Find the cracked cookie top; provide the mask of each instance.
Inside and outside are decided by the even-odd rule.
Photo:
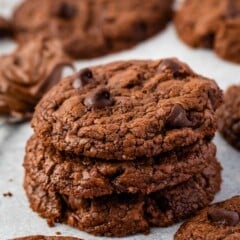
[[[173,0],[150,0],[146,1],[132,0],[131,1],[125,0],[120,1],[104,0],[92,1],[94,0],[83,0],[79,1],[75,0],[25,0],[15,11],[13,17],[13,21],[17,37],[20,41],[39,33],[59,38],[63,45],[66,52],[75,58],[87,58],[94,57],[128,48],[143,40],[148,38],[163,29],[172,16],[172,6]]]
[[[38,105],[33,118],[32,125],[37,135],[45,145],[53,144],[58,150],[72,152],[86,156],[106,159],[131,160],[144,156],[149,157],[183,146],[189,145],[200,139],[213,136],[216,130],[215,111],[222,101],[222,93],[215,82],[196,74],[185,64],[175,59],[165,59],[153,61],[128,61],[116,62],[105,65],[84,69],[62,81],[47,94]]]

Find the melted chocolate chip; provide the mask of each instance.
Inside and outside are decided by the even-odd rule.
[[[54,15],[55,15],[60,18],[67,19],[72,19],[76,14],[76,8],[72,5],[68,4],[70,3],[65,2],[61,2],[60,4],[56,6],[56,7],[53,11]]]
[[[191,69],[188,67],[178,63],[178,62],[173,59],[166,59],[162,61],[161,62],[158,67],[157,72],[171,72],[173,74],[174,78],[184,78],[188,76],[193,73],[192,72]]]
[[[194,126],[194,123],[188,119],[185,109],[179,104],[175,104],[171,110],[170,114],[169,115],[166,120],[167,127],[181,128],[182,127],[190,127]]]
[[[84,103],[84,105],[88,107],[89,108],[103,108],[108,106],[112,106],[114,102],[114,101],[111,96],[109,90],[105,88],[99,88],[91,94],[85,98]]]
[[[238,213],[234,211],[230,211],[222,208],[213,208],[208,211],[208,219],[213,223],[217,225],[224,226],[236,226],[240,221],[239,215]]]
[[[86,68],[84,69],[79,72],[79,76],[73,83],[73,87],[77,89],[78,88],[80,88],[95,81],[93,75],[92,71],[90,69]]]

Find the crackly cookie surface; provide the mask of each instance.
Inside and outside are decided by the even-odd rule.
[[[175,240],[190,240],[188,239],[197,240],[217,240],[221,239],[228,240],[236,240],[240,239],[240,196],[236,196],[223,202],[217,203],[202,210],[199,214],[182,225],[178,231],[175,235]]]
[[[11,23],[2,17],[0,15],[0,39],[12,36],[12,27]]]
[[[201,1],[195,0],[186,0],[180,8],[175,17],[175,23],[178,34],[187,44],[193,47],[200,47],[213,48],[219,56],[231,61],[240,63],[240,41],[239,37],[240,31],[240,0],[205,0]]]
[[[224,103],[219,109],[217,112],[219,130],[229,143],[235,147],[236,148],[240,150],[240,86],[238,85],[234,85],[230,87],[229,87],[225,94],[224,99]]]
[[[45,189],[46,183],[39,184],[39,179],[32,179],[31,175],[26,170],[24,186],[29,199],[31,208],[41,216],[47,219],[50,225],[59,222],[67,224],[95,235],[116,236],[123,236],[141,232],[148,233],[151,226],[156,226],[165,227],[177,222],[194,214],[200,209],[206,206],[212,201],[215,194],[220,188],[221,178],[220,174],[221,168],[218,162],[213,158],[208,167],[203,170],[203,172],[196,175],[186,182],[170,188],[165,189],[149,195],[129,194],[124,193],[89,199],[80,198],[72,193],[65,194],[59,189]]]
[[[40,235],[36,235],[34,236],[30,236],[18,238],[12,239],[13,240],[80,240],[82,239],[71,237],[55,236],[46,236]]]
[[[59,38],[63,44],[67,53],[76,58],[85,58],[98,56],[130,47],[143,40],[155,34],[164,28],[171,17],[172,13],[172,6],[173,0],[152,0],[146,1],[130,0],[132,1],[124,0],[120,1],[104,0],[93,1],[91,0],[41,0],[25,0],[15,11],[13,18],[14,25],[17,36],[20,41],[39,33]]]
[[[37,106],[32,123],[35,133],[45,145],[51,144],[59,150],[72,152],[86,156],[106,159],[131,160],[141,157],[151,157],[164,152],[170,151],[177,147],[190,145],[200,139],[212,136],[216,130],[215,110],[222,101],[222,93],[215,82],[196,74],[186,65],[175,59],[165,59],[154,61],[127,61],[111,63],[107,65],[84,69],[62,81],[47,94]]]
[[[60,153],[50,146],[44,147],[38,139],[34,136],[29,141],[26,150],[26,154],[24,164],[25,169],[31,177],[41,184],[45,184],[45,189],[57,189],[65,194],[72,194],[81,198],[89,198],[118,193],[137,193],[148,194],[169,187],[179,184],[188,180],[194,175],[203,171],[203,170],[215,156],[216,152],[214,144],[202,141],[190,146],[157,156],[148,159],[144,158],[136,161],[116,161],[112,160],[107,162],[99,159],[91,159],[86,157],[69,154]]]
[[[71,61],[63,52],[59,41],[40,37],[33,40],[18,47],[13,53],[6,55],[0,57],[0,114],[13,116],[19,119],[25,119],[32,115],[35,106],[42,96],[48,90],[57,82],[61,79],[62,68],[71,65]]]

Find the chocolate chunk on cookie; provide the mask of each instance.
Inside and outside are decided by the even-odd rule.
[[[63,52],[59,41],[42,37],[38,38],[35,38],[31,41],[20,46],[11,54],[0,57],[0,114],[10,116],[19,121],[31,117],[33,111],[35,106],[42,96],[46,92],[61,79],[62,69],[67,66],[71,66],[72,62]]]
[[[189,0],[183,2],[175,17],[175,25],[180,38],[189,45],[193,47],[198,47],[213,48],[219,56],[230,61],[240,63],[240,41],[239,37],[240,31],[240,0],[205,0],[201,1],[195,0]]]
[[[225,94],[225,99],[224,103],[219,109],[217,112],[219,130],[228,142],[233,146],[238,149],[240,149],[240,107],[239,109],[240,103],[240,86],[236,85],[229,87]]]
[[[32,208],[35,211],[41,216],[47,219],[50,225],[59,222],[67,224],[95,235],[114,236],[123,236],[141,232],[148,233],[151,226],[156,226],[161,227],[168,226],[190,216],[209,204],[220,187],[221,179],[220,173],[221,167],[215,159],[212,159],[208,167],[203,170],[203,172],[194,176],[186,182],[173,187],[162,190],[149,195],[122,193],[97,198],[89,199],[80,198],[72,193],[66,194],[62,193],[61,189],[45,189],[44,183],[40,184],[41,178],[35,179],[26,171],[24,186]],[[51,172],[51,165],[48,170]]]
[[[175,235],[175,240],[187,240],[191,239],[196,240],[204,239],[215,240],[219,239],[234,240],[240,239],[240,196],[236,196],[223,202],[217,203],[202,210],[199,214],[182,225],[178,231]]]
[[[12,24],[8,21],[2,17],[0,15],[0,39],[12,36],[13,32],[12,28]]]
[[[86,157],[69,154],[60,153],[51,147],[44,147],[38,139],[34,136],[29,141],[26,150],[26,154],[24,164],[25,169],[32,179],[39,179],[43,188],[48,189],[56,189],[62,193],[68,195],[71,193],[81,198],[89,198],[118,193],[136,193],[149,194],[163,189],[167,187],[171,187],[188,180],[194,175],[203,171],[215,156],[216,152],[214,144],[203,141],[201,141],[196,144],[151,158],[136,159],[138,161],[116,161],[112,160],[107,162],[99,159],[91,159]]]
[[[36,235],[34,236],[30,236],[18,238],[11,239],[14,240],[80,240],[82,239],[71,237],[55,236],[46,236],[40,235]]]
[[[13,17],[13,21],[17,37],[21,42],[35,34],[44,34],[48,36],[60,38],[66,52],[75,58],[88,58],[95,57],[120,50],[129,48],[161,31],[166,25],[171,18],[172,14],[172,8],[173,0],[158,0],[140,1],[136,0],[126,1],[98,0],[99,1],[85,0],[78,1],[76,0],[43,0],[39,2],[39,0],[25,0],[15,11]]]
[[[73,75],[62,81],[47,94],[38,105],[32,123],[36,135],[40,138],[44,145],[52,145],[59,150],[95,158],[123,160],[131,160],[143,157],[148,158],[173,149],[195,143],[200,139],[213,136],[216,130],[215,111],[222,101],[222,93],[215,82],[196,74],[186,65],[175,59],[165,59],[154,61],[125,61],[89,68]]]

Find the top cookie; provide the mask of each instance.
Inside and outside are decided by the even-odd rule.
[[[240,240],[240,196],[236,196],[223,202],[214,204],[211,206],[203,210],[195,217],[183,224],[175,235],[175,240],[218,240],[222,239],[227,240]]]
[[[35,38],[28,42],[20,46],[11,54],[0,57],[0,114],[3,115],[13,116],[20,120],[31,117],[33,111],[35,106],[45,92],[51,88],[55,83],[61,79],[62,69],[66,66],[72,66],[72,60],[65,55],[58,40],[39,37],[40,38]]]
[[[131,160],[144,156],[149,157],[171,150],[175,148],[188,145],[206,137],[212,137],[216,130],[215,110],[222,101],[222,93],[215,82],[196,74],[186,65],[175,59],[166,59],[154,61],[123,61],[95,67],[89,69],[85,69],[62,81],[47,94],[38,105],[33,118],[32,125],[36,133],[44,145],[53,144],[58,150],[72,152],[90,157],[96,157],[106,159]]]
[[[119,1],[105,0],[92,1],[92,0],[34,0],[26,0],[14,11],[13,21],[18,39],[20,40],[38,33],[45,34],[48,36],[58,37],[62,42],[67,53],[76,58],[86,58],[99,56],[108,53],[131,47],[137,43],[153,35],[165,27],[172,14],[172,6],[173,0],[150,0],[146,1],[132,0],[123,0]]]
[[[240,0],[201,0],[203,1],[195,0],[186,0],[183,4],[179,11],[177,13],[175,19],[175,25],[180,37],[188,44],[193,47],[200,47],[213,48],[219,56],[231,61],[240,63],[240,41],[239,37],[240,33]]]
[[[12,35],[12,28],[11,23],[7,21],[7,20],[0,16],[0,39],[3,38],[8,37]]]

